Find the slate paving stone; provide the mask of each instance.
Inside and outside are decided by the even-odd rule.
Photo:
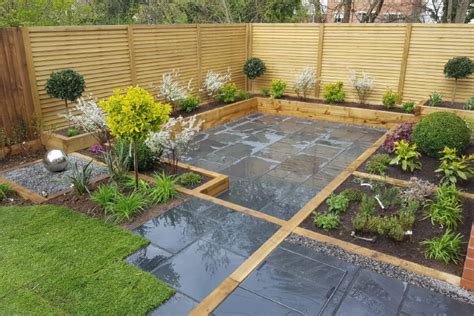
[[[277,142],[272,144],[266,147],[265,147],[264,151],[267,152],[278,152],[288,154],[295,154],[303,149],[304,149],[305,145],[295,144],[290,144],[279,141]]]
[[[260,211],[267,214],[281,219],[288,220],[300,209],[299,204],[297,204],[292,201],[287,201],[286,199],[282,201],[272,201],[265,205]]]
[[[150,316],[183,316],[188,315],[191,310],[195,308],[199,303],[179,293],[177,293],[166,302],[150,313]]]
[[[143,248],[126,258],[126,262],[133,265],[137,266],[143,270],[149,272],[156,268],[159,264],[172,255],[172,254],[151,244]]]
[[[241,283],[241,287],[278,303],[294,309],[303,314],[310,315],[316,315],[322,309],[331,293],[333,292],[340,280],[336,278],[327,283],[317,282],[300,277],[286,270],[281,270],[269,264],[263,264]]]
[[[263,144],[269,144],[274,143],[285,137],[285,134],[274,130],[268,129],[264,129],[254,133],[246,138],[245,141],[259,142]]]
[[[203,212],[202,215],[203,216],[214,221],[216,221],[222,224],[223,223],[227,221],[229,217],[230,217],[236,212],[232,210],[223,206],[217,204]]]
[[[172,257],[152,272],[155,276],[169,284],[176,289],[195,300],[200,301],[203,299],[237,268],[246,258],[205,240],[198,240],[178,254]]]
[[[221,199],[240,205],[257,210],[261,208],[274,198],[274,192],[271,192],[266,188],[258,181],[252,181],[235,177],[231,177],[230,182],[229,190],[217,196]]]
[[[174,208],[161,215],[156,218],[149,221],[143,225],[135,229],[134,232],[149,240],[155,245],[172,253],[176,253],[178,252],[204,234],[213,229],[216,225],[216,223],[205,218],[201,217],[189,212]]]
[[[202,168],[208,170],[219,172],[228,167],[229,166],[219,162],[206,160],[204,159],[193,159],[190,157],[184,157],[183,160],[185,162],[190,163],[194,166]]]
[[[470,316],[474,315],[474,305],[461,302],[434,292],[411,285],[408,288],[407,292],[401,306],[400,313],[404,315],[443,315]]]
[[[247,157],[234,164],[228,168],[222,171],[225,174],[231,176],[239,177],[249,179],[253,179],[263,175],[271,169],[276,165],[276,163],[272,163],[262,159],[255,157]]]
[[[400,281],[366,270],[360,270],[359,274],[350,288],[337,311],[336,315],[397,315],[398,308],[402,300],[406,285]]]
[[[266,115],[264,116],[259,118],[255,120],[255,122],[262,123],[266,125],[277,125],[283,121],[288,119],[288,117],[275,115]]]
[[[232,128],[235,131],[252,133],[260,130],[266,128],[266,125],[261,123],[255,122],[246,122],[246,123],[236,126]]]
[[[328,159],[332,159],[342,152],[341,148],[330,146],[319,144],[314,144],[314,145],[307,147],[303,152],[308,154],[311,155]]]
[[[334,179],[333,175],[328,174],[321,170],[316,173],[306,180],[301,186],[314,189],[315,191],[319,191],[321,190],[325,187]],[[323,168],[324,170],[324,165]]]
[[[297,132],[301,130],[305,127],[305,125],[297,122],[293,121],[291,119],[282,122],[275,127],[275,130],[280,131],[286,133],[292,133]]]
[[[223,132],[219,133],[210,135],[207,139],[209,140],[218,142],[223,144],[226,145],[237,142],[237,141],[241,141],[246,137],[243,137],[239,135],[233,134],[226,132]]]
[[[214,203],[204,200],[196,198],[191,198],[177,206],[176,205],[176,209],[181,210],[187,211],[193,214],[197,214],[199,215],[203,213],[207,210],[215,205]]]
[[[228,127],[232,128],[238,125],[243,124],[249,121],[250,120],[246,117],[241,117],[243,118],[238,118],[240,119],[230,121],[224,124],[225,127],[230,128]]]
[[[259,157],[268,160],[281,163],[282,162],[290,158],[292,155],[288,153],[279,152],[275,151],[265,150],[260,151],[255,154],[256,157]]]
[[[351,144],[351,142],[349,142],[341,141],[329,138],[321,138],[317,140],[316,141],[315,143],[319,144],[324,145],[341,148],[342,149],[344,149],[350,146]]]
[[[221,246],[243,256],[248,257],[264,243],[270,236],[274,234],[279,227],[276,225],[240,212],[235,212],[226,216],[226,220],[221,223],[218,228],[203,237],[203,239],[210,241],[217,245]]]
[[[266,315],[279,316],[277,315],[291,316],[302,315],[301,313],[274,302],[242,288],[239,287],[228,297],[213,311],[213,315],[217,316],[234,315],[240,315],[244,316],[255,315]]]
[[[215,152],[215,156],[222,157],[229,157],[239,159],[243,158],[251,154],[252,150],[252,146],[240,143],[236,143],[238,144],[233,144],[226,147]]]

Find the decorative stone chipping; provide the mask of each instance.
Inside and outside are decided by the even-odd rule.
[[[468,248],[462,277],[461,282],[461,286],[467,289],[472,290],[474,291],[474,221],[471,229],[471,233]]]

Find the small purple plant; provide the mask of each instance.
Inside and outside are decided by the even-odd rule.
[[[95,144],[97,145],[93,145],[90,149],[91,152],[95,154],[103,153],[105,152],[105,148],[100,144]]]
[[[414,124],[412,123],[404,123],[394,130],[392,134],[388,135],[382,146],[382,147],[385,151],[392,154],[395,148],[395,144],[393,143],[403,140],[408,141],[406,142],[411,143],[412,139],[413,129]]]

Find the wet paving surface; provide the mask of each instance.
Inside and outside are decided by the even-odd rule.
[[[220,194],[219,198],[288,220],[329,182],[383,134],[382,130],[364,128],[343,124],[256,113],[204,132],[197,137],[196,150],[188,155],[185,162],[230,175],[230,191]],[[214,311],[214,315],[387,315],[437,314],[474,315],[473,306],[453,300],[425,289],[421,289],[358,267],[299,245],[283,242]],[[186,315],[268,239],[278,230],[279,226],[197,198],[191,199],[137,228],[133,231],[151,241],[150,245],[127,258],[128,262],[148,271],[177,290],[175,296],[150,314],[155,315]]]

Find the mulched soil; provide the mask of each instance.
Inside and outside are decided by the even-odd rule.
[[[29,200],[26,200],[21,197],[15,193],[14,193],[12,194],[11,194],[5,199],[1,201],[0,202],[0,207],[17,206],[25,206],[34,204]]]
[[[72,192],[67,192],[48,200],[47,203],[66,207],[91,217],[106,220],[106,217],[98,204],[90,200],[88,194],[78,195]],[[124,222],[119,225],[128,229],[133,229],[141,225],[172,208],[180,204],[185,200],[185,196],[181,195],[167,203],[153,206],[146,209],[141,213],[135,217],[129,222]],[[108,178],[95,183],[92,187],[91,193],[101,184],[108,183]]]
[[[0,159],[0,171],[7,169],[8,169],[19,166],[19,165],[35,161],[43,158],[45,151],[46,150],[42,149],[34,152],[27,152],[19,154],[14,155],[10,155],[2,159]]]
[[[443,101],[435,106],[436,107],[448,108],[453,109],[457,109],[464,110],[464,103],[456,103],[456,101],[453,105],[451,102],[447,101]],[[428,99],[428,101],[426,101],[424,105],[427,106],[431,106]]]
[[[67,134],[67,133],[69,129],[68,127],[60,129],[54,131],[54,133],[67,137],[70,137]],[[85,132],[80,129],[79,130],[79,134],[75,136],[78,136],[82,134],[85,134]]]
[[[393,112],[402,113],[407,113],[402,109],[404,108],[396,107],[389,109],[385,108],[383,105],[369,104],[362,104],[355,102],[348,102],[348,101],[341,103],[336,103],[330,104],[321,99],[308,98],[304,99],[298,97],[292,96],[283,96],[282,99],[292,101],[298,101],[310,103],[319,103],[333,106],[350,107],[367,109]]]
[[[413,227],[413,236],[405,236],[405,240],[398,242],[383,236],[377,236],[377,240],[373,242],[364,241],[351,237],[352,227],[352,219],[358,210],[359,204],[352,202],[348,211],[341,216],[341,223],[338,229],[331,231],[325,231],[316,227],[313,222],[313,215],[311,215],[300,225],[304,228],[358,245],[423,265],[460,276],[463,269],[463,261],[457,265],[453,264],[445,265],[444,263],[433,260],[426,259],[422,247],[418,244],[424,240],[440,236],[444,231],[437,225],[432,225],[429,219],[423,219],[424,215],[422,210],[418,210],[417,220]],[[472,222],[474,218],[474,203],[466,199],[463,204],[465,217],[463,223],[458,227],[457,232],[461,233],[464,237],[464,241],[468,241],[470,234]],[[367,194],[372,194],[369,189],[354,182],[354,177],[350,177],[334,192],[339,193],[345,189],[350,188],[357,189]],[[324,203],[315,211],[320,212],[324,212],[328,210],[326,203]],[[464,258],[467,251],[467,242],[462,246],[462,257]],[[373,235],[358,233],[357,236],[369,237],[373,237]],[[388,213],[392,210],[386,211],[379,210],[380,214]]]
[[[421,170],[416,170],[412,173],[408,171],[404,172],[399,166],[388,166],[388,170],[386,176],[390,177],[404,180],[408,180],[412,177],[416,177],[430,182],[437,185],[440,181],[442,177],[442,173],[435,173],[434,171],[439,167],[440,161],[434,158],[423,155],[420,159],[422,166]],[[474,193],[474,178],[469,179],[471,180],[459,182],[457,185],[460,190],[467,192]],[[385,154],[386,152],[380,147],[359,169],[359,171],[367,172],[366,167],[367,163],[370,161],[372,156],[378,154]],[[474,146],[470,145],[463,154],[467,154],[466,155],[474,153]],[[391,155],[392,157],[395,155]]]

